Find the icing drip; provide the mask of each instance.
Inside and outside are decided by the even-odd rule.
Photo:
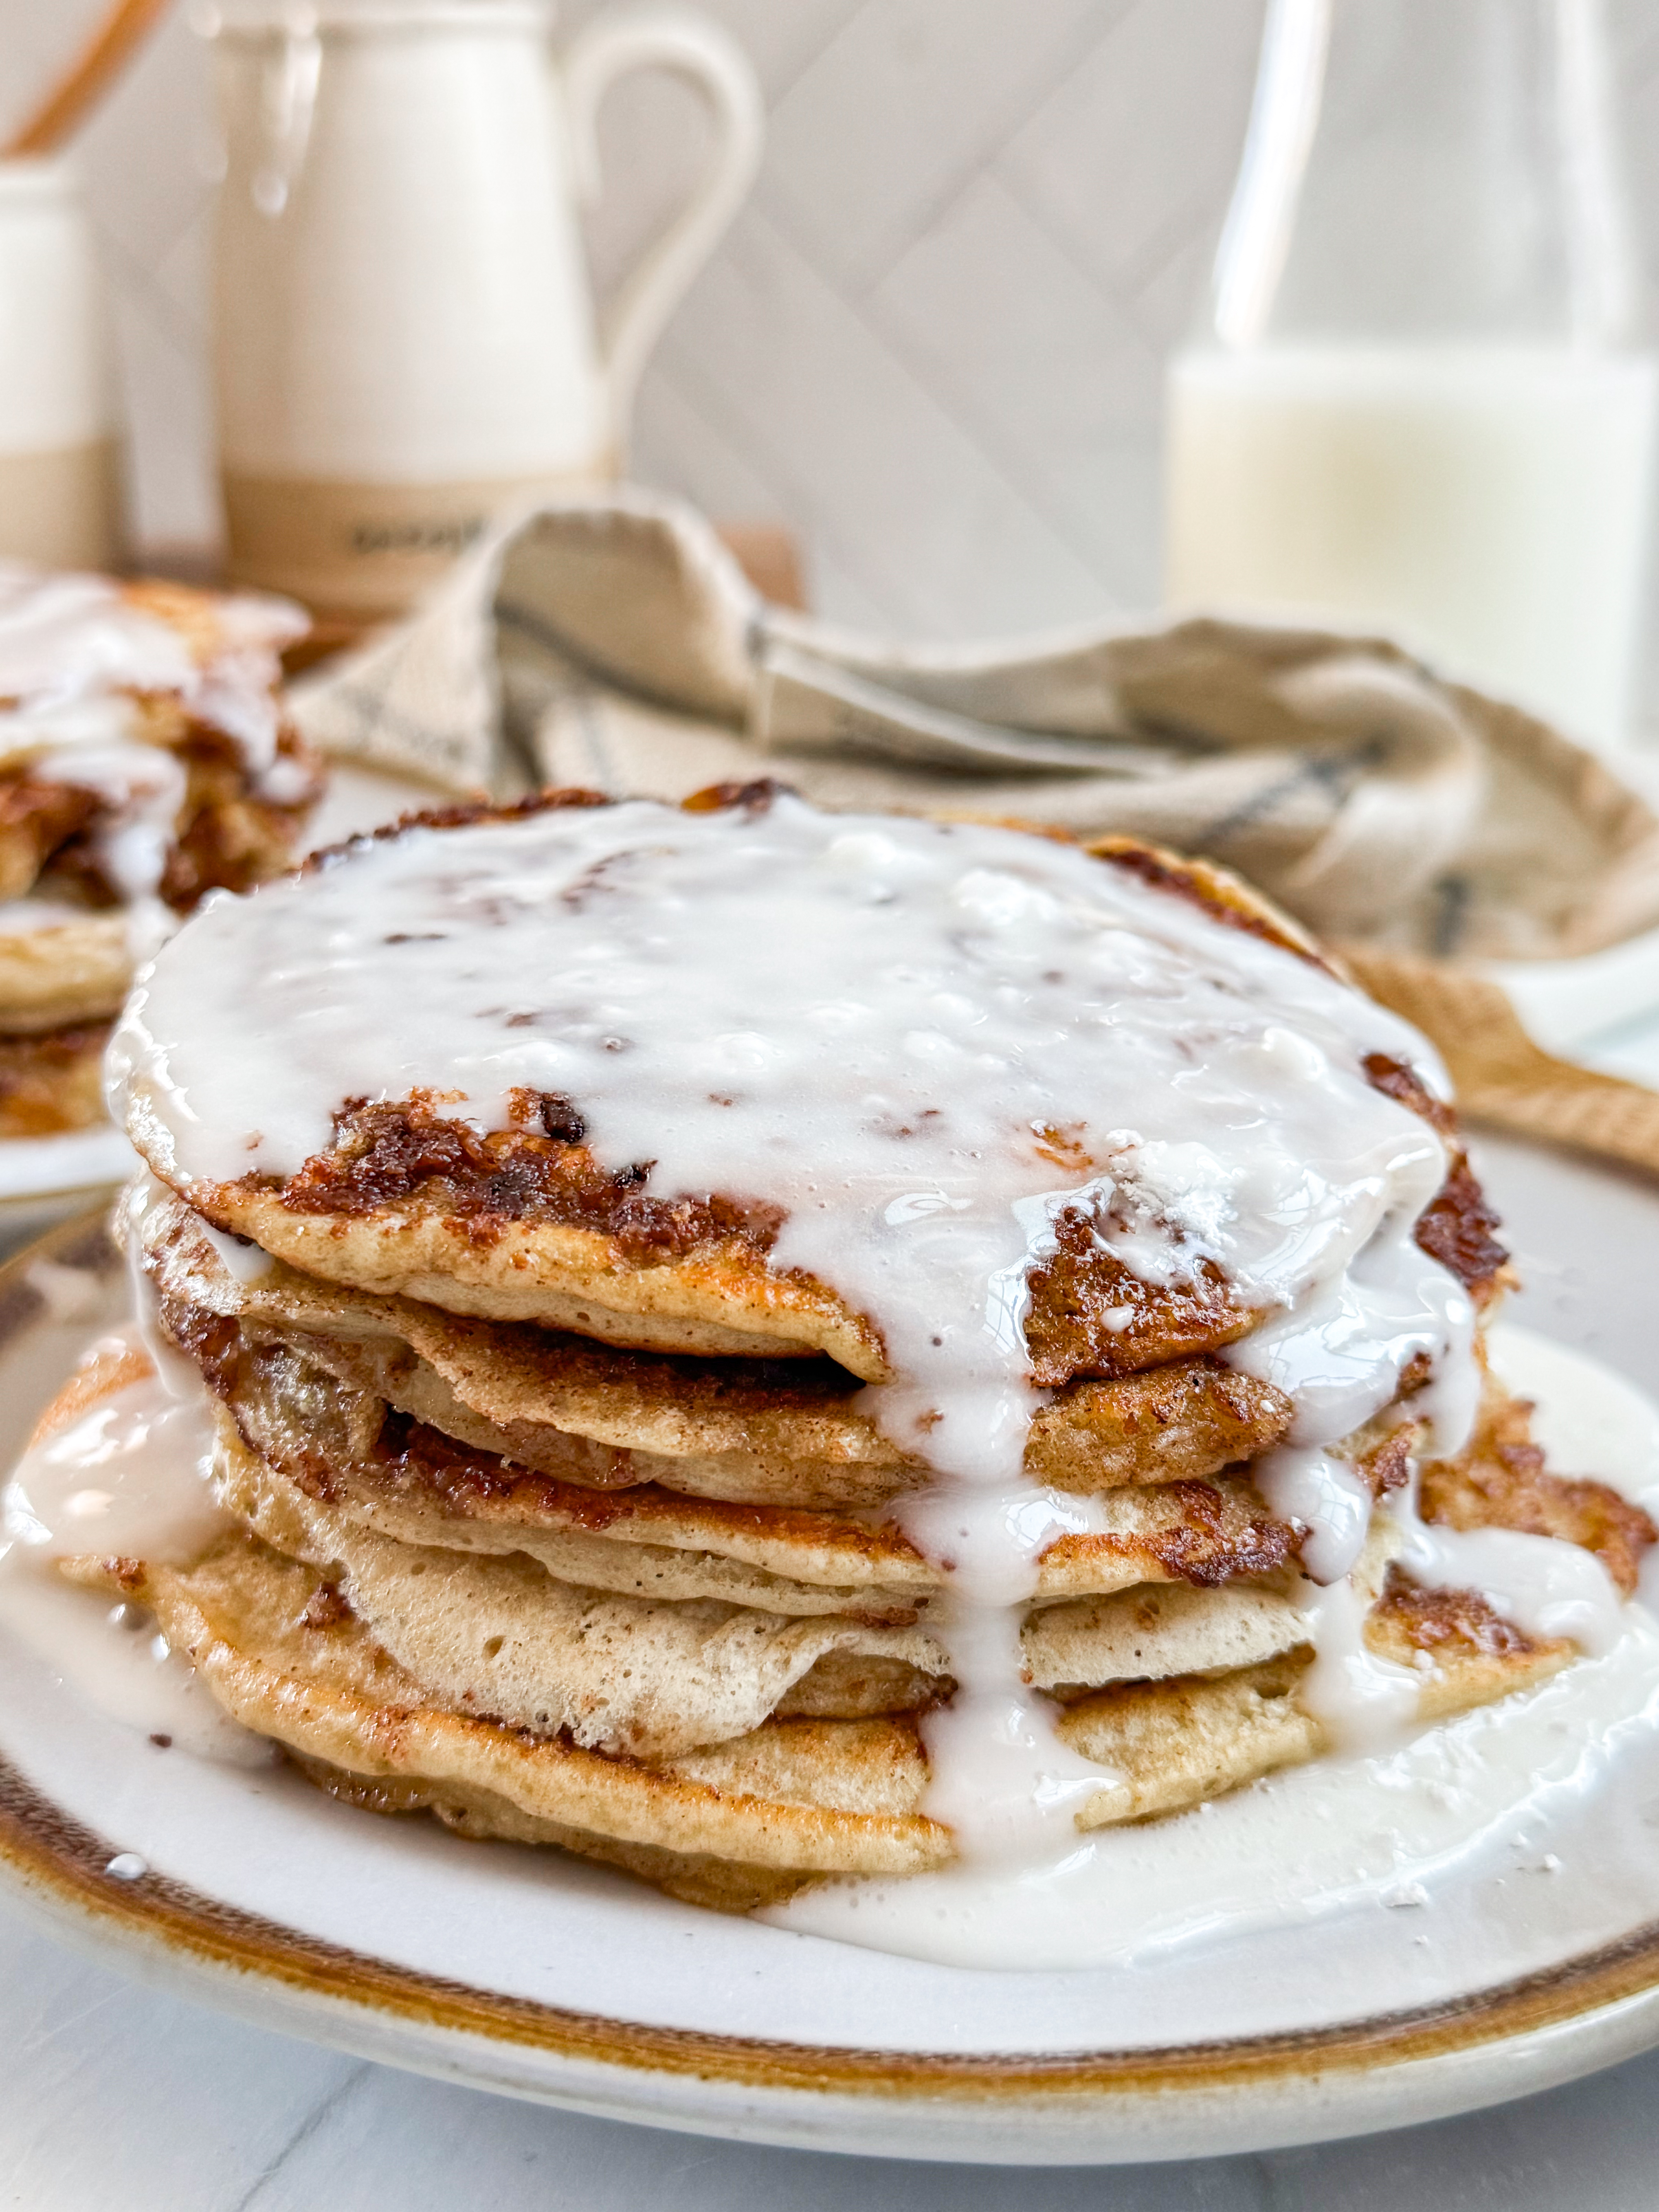
[[[1610,1650],[1624,1629],[1624,1602],[1599,1558],[1573,1544],[1519,1531],[1495,1528],[1462,1532],[1419,1522],[1410,1534],[1400,1562],[1419,1582],[1435,1588],[1472,1589],[1484,1595],[1504,1617],[1529,1635],[1541,1639],[1568,1638],[1593,1656]]]
[[[106,1397],[68,1426],[26,1451],[0,1495],[0,1618],[92,1704],[143,1732],[222,1761],[264,1766],[276,1756],[270,1746],[228,1719],[198,1683],[187,1662],[169,1648],[144,1609],[75,1589],[55,1574],[53,1562],[72,1555],[137,1556],[155,1563],[187,1565],[228,1525],[209,1489],[213,1431],[205,1389],[193,1370],[185,1377],[175,1356],[175,1380],[187,1388],[181,1397],[154,1372]],[[91,1352],[118,1357],[141,1345],[136,1327],[99,1340]]]
[[[90,841],[101,872],[123,901],[131,903],[152,898],[160,885],[186,790],[186,775],[181,761],[164,749],[137,743],[112,742],[65,748],[48,744],[33,763],[46,776],[95,793],[103,807]]]
[[[1252,1472],[1257,1487],[1276,1517],[1301,1524],[1309,1533],[1301,1547],[1302,1566],[1316,1583],[1328,1585],[1344,1581],[1358,1560],[1370,1531],[1373,1502],[1368,1486],[1352,1468],[1316,1446],[1288,1445],[1270,1451],[1254,1463]]]
[[[1331,1711],[1370,1714],[1393,1690],[1364,1674],[1347,1572],[1369,1513],[1330,1448],[1392,1401],[1407,1362],[1426,1354],[1437,1380],[1425,1406],[1440,1452],[1459,1448],[1476,1404],[1470,1300],[1413,1233],[1447,1170],[1444,1146],[1423,1120],[1366,1080],[1366,1057],[1387,1054],[1443,1094],[1443,1077],[1421,1037],[1316,965],[1074,848],[988,827],[823,815],[785,796],[763,807],[692,815],[641,801],[362,844],[323,873],[211,904],[165,948],[135,993],[111,1053],[115,1112],[144,1118],[176,1183],[292,1173],[327,1145],[342,1101],[435,1092],[481,1131],[507,1127],[520,1089],[570,1101],[605,1168],[643,1169],[651,1194],[721,1193],[765,1201],[782,1216],[770,1264],[817,1276],[877,1325],[894,1376],[863,1400],[891,1439],[928,1461],[938,1480],[899,1514],[912,1539],[952,1571],[945,1639],[959,1695],[925,1723],[933,1777],[928,1800],[971,1863],[1074,1850],[1078,1804],[1113,1778],[1059,1745],[1051,1706],[1021,1681],[1018,1624],[1045,1547],[1090,1514],[1025,1480],[1023,1445],[1036,1404],[1024,1336],[1030,1270],[1080,1225],[1145,1283],[1179,1286],[1208,1262],[1264,1321],[1229,1357],[1291,1392],[1297,1424],[1265,1479],[1307,1528],[1310,1565],[1332,1584],[1319,1608]]]
[[[1416,1719],[1423,1681],[1417,1671],[1376,1656],[1364,1644],[1363,1626],[1374,1593],[1358,1587],[1353,1576],[1346,1573],[1322,1589],[1309,1609],[1310,1635],[1316,1657],[1299,1689],[1300,1702],[1323,1723],[1333,1745],[1349,1753],[1376,1750],[1392,1745]]]

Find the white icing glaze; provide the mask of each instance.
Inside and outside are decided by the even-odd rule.
[[[161,1387],[173,1401],[204,1413],[202,1377],[195,1364],[170,1341],[161,1326],[157,1293],[143,1262],[143,1231],[146,1215],[158,1199],[164,1195],[164,1188],[149,1171],[140,1169],[118,1198],[112,1225],[125,1249],[132,1314],[130,1330],[148,1358]]]
[[[282,602],[248,597],[220,601],[214,647],[199,663],[181,632],[129,599],[114,582],[100,575],[41,573],[18,563],[0,562],[0,766],[28,766],[45,779],[94,791],[104,805],[92,837],[98,860],[114,889],[127,901],[149,901],[158,888],[185,785],[182,764],[166,750],[140,742],[135,694],[176,694],[186,712],[222,732],[236,745],[254,789],[276,804],[301,796],[304,772],[277,757],[279,652],[305,629],[304,617]],[[151,929],[134,950],[145,957],[161,939]]]
[[[114,891],[127,903],[151,899],[161,882],[179,814],[186,793],[186,775],[182,762],[164,749],[140,743],[115,741],[64,749],[52,744],[36,757],[41,774],[95,793],[104,810],[92,836],[100,866]]]
[[[155,1373],[110,1395],[61,1431],[25,1452],[0,1496],[0,1620],[54,1665],[78,1694],[133,1727],[207,1756],[263,1765],[273,1756],[269,1747],[224,1716],[142,1609],[71,1588],[56,1574],[52,1562],[71,1555],[136,1556],[161,1563],[188,1564],[228,1524],[208,1489],[213,1431],[204,1387],[191,1370],[186,1395],[178,1395]],[[136,1328],[100,1340],[93,1351],[120,1353],[139,1345]]]
[[[1323,1724],[1333,1744],[1350,1753],[1378,1749],[1395,1744],[1416,1721],[1422,1685],[1419,1673],[1373,1655],[1364,1642],[1364,1623],[1371,1599],[1346,1572],[1322,1589],[1309,1609],[1310,1638],[1316,1657],[1298,1691],[1299,1702]]]
[[[190,1397],[179,1398],[152,1375],[104,1398],[68,1426],[27,1450],[14,1470],[0,1505],[8,1550],[36,1565],[76,1554],[143,1557],[165,1564],[181,1564],[197,1554],[225,1524],[208,1487],[213,1431],[200,1379]],[[100,1340],[96,1351],[118,1353],[135,1347],[136,1330]]]

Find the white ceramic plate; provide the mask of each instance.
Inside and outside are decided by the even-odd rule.
[[[150,1979],[266,2025],[405,2067],[624,2119],[746,2139],[904,2156],[1017,2163],[1104,2162],[1236,2152],[1416,2122],[1535,2091],[1659,2043],[1659,1749],[1635,1741],[1602,1800],[1522,1838],[1503,1877],[1452,1882],[1427,1910],[1362,1909],[1108,1972],[999,1974],[927,1965],[697,1911],[557,1855],[467,1844],[423,1822],[380,1820],[333,1804],[281,1767],[249,1771],[200,1761],[92,1712],[20,1645],[0,1640],[0,1876],[58,1932]],[[1659,1327],[1659,1193],[1615,1174],[1504,1143],[1481,1153],[1530,1285],[1520,1317],[1647,1384]],[[91,1330],[118,1316],[124,1291],[95,1224],[67,1228],[0,1273],[0,1448],[9,1452]]]

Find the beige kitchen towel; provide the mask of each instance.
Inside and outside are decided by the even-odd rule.
[[[1255,881],[1320,935],[1360,951],[1375,988],[1419,1000],[1423,961],[1561,957],[1595,951],[1659,924],[1659,821],[1643,799],[1582,749],[1521,711],[1453,684],[1385,639],[1210,618],[1090,629],[969,647],[908,647],[859,636],[762,602],[707,523],[684,506],[627,489],[608,496],[539,505],[507,521],[462,562],[416,617],[299,687],[295,710],[307,733],[330,752],[501,795],[547,781],[673,799],[714,782],[774,775],[823,804],[1024,819],[1090,836],[1126,832],[1212,856]],[[1467,980],[1452,969],[1424,1020],[1444,1047],[1474,1018],[1445,1000]],[[1587,1142],[1582,1100],[1571,1141]]]

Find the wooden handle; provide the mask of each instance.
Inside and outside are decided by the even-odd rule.
[[[48,155],[62,145],[100,100],[168,5],[168,0],[118,0],[58,82],[0,150],[5,158]]]
[[[1487,979],[1422,957],[1343,945],[1340,955],[1364,989],[1425,1031],[1446,1060],[1462,1110],[1469,1119],[1591,1153],[1651,1174],[1659,1173],[1659,1093],[1635,1083],[1559,1060],[1532,1042],[1500,985]]]

